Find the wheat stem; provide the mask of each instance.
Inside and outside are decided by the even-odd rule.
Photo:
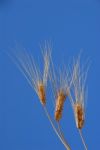
[[[66,143],[67,145],[66,140],[63,133],[61,129],[61,127],[58,121],[58,129],[61,136],[65,143]]]
[[[52,126],[52,127],[59,138],[60,140],[67,150],[71,150],[68,144],[66,143],[65,142],[59,134],[59,133],[54,124],[51,117],[50,116],[50,115],[45,105],[44,108],[44,109],[47,116]]]
[[[84,146],[85,150],[89,150],[88,149],[86,145],[85,141],[83,137],[82,132],[80,129],[78,129],[82,142]]]

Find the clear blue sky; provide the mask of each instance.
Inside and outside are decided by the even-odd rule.
[[[98,150],[100,147],[100,0],[33,0],[2,0],[0,3],[0,51],[5,50],[7,51],[15,45],[15,41],[20,44],[27,49],[34,51],[34,55],[40,56],[39,44],[44,42],[44,40],[51,40],[53,44],[53,56],[55,59],[55,65],[58,65],[63,58],[66,63],[71,57],[77,55],[82,48],[85,57],[90,57],[92,61],[89,73],[87,82],[88,86],[88,97],[86,115],[86,120],[83,132],[87,144],[90,150]],[[37,97],[34,91],[30,87],[26,81],[23,76],[17,68],[12,62],[4,53],[0,52],[0,150],[50,150],[55,149],[60,150],[64,150],[63,146],[58,139],[52,129],[45,115]],[[77,149],[82,150],[84,149],[82,145],[74,123],[72,110],[70,108],[70,103],[66,101],[63,121],[62,125],[66,136],[73,150]]]

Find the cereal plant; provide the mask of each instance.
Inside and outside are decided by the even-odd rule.
[[[62,143],[65,147],[66,150],[71,150],[71,148],[69,144],[65,138],[64,133],[61,128],[60,122],[62,118],[63,114],[63,112],[64,104],[67,98],[69,98],[72,108],[74,117],[75,117],[76,128],[78,129],[84,148],[86,150],[88,149],[82,134],[82,128],[84,127],[85,119],[85,111],[86,91],[86,81],[88,69],[88,66],[85,70],[85,66],[82,66],[80,62],[80,56],[79,54],[78,58],[73,60],[73,65],[68,67],[69,66],[63,67],[66,69],[61,70],[60,68],[56,68],[59,70],[56,74],[55,69],[53,63],[51,51],[52,51],[50,46],[48,43],[42,48],[43,64],[43,70],[41,70],[34,60],[34,56],[29,52],[24,49],[20,51],[18,47],[16,47],[16,50],[14,49],[8,54],[13,61],[17,66],[27,80],[29,84],[36,93],[40,102],[51,125],[54,131]],[[51,85],[51,89],[53,93],[53,99],[55,109],[54,110],[54,118],[52,118],[46,104],[47,104],[48,99],[47,94],[47,87],[49,86]],[[51,84],[48,84],[48,82],[51,83]]]

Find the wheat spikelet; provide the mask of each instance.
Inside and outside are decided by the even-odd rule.
[[[40,100],[40,101],[42,104],[43,105],[47,104],[46,103],[46,96],[44,84],[42,82],[38,82],[37,89],[38,89],[37,94],[38,92],[38,96]]]
[[[56,104],[55,113],[55,117],[56,121],[59,121],[60,120],[62,116],[62,112],[64,104],[66,97],[66,96],[62,90],[60,90],[57,94]]]
[[[84,124],[84,110],[81,104],[80,103],[76,103],[75,105],[74,103],[74,107],[75,115],[76,125],[78,129],[82,129],[82,128]]]

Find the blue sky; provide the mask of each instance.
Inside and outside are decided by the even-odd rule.
[[[41,44],[46,40],[50,40],[53,44],[53,48],[52,52],[55,65],[59,65],[62,60],[67,63],[73,56],[77,56],[81,49],[83,49],[83,62],[85,62],[88,57],[91,59],[91,66],[89,71],[87,83],[88,87],[88,95],[85,125],[83,131],[84,136],[86,140],[89,150],[99,149],[100,145],[100,121],[99,117],[100,111],[100,68],[99,70],[100,62],[100,0],[70,0],[72,1],[64,0],[60,1],[56,0],[7,0],[3,1],[0,1],[0,150],[49,150],[53,149],[64,150],[64,146],[60,142],[53,131],[47,119],[36,95],[34,91],[30,87],[23,76],[14,64],[2,51],[3,50],[9,51],[10,48],[14,47],[16,42],[20,44],[28,50],[33,51],[36,57],[40,57],[41,52],[39,46]],[[72,110],[71,109],[70,103],[66,101],[64,112],[64,116],[61,123],[66,136],[73,150],[74,149],[78,149],[83,150],[83,147],[74,123]]]

